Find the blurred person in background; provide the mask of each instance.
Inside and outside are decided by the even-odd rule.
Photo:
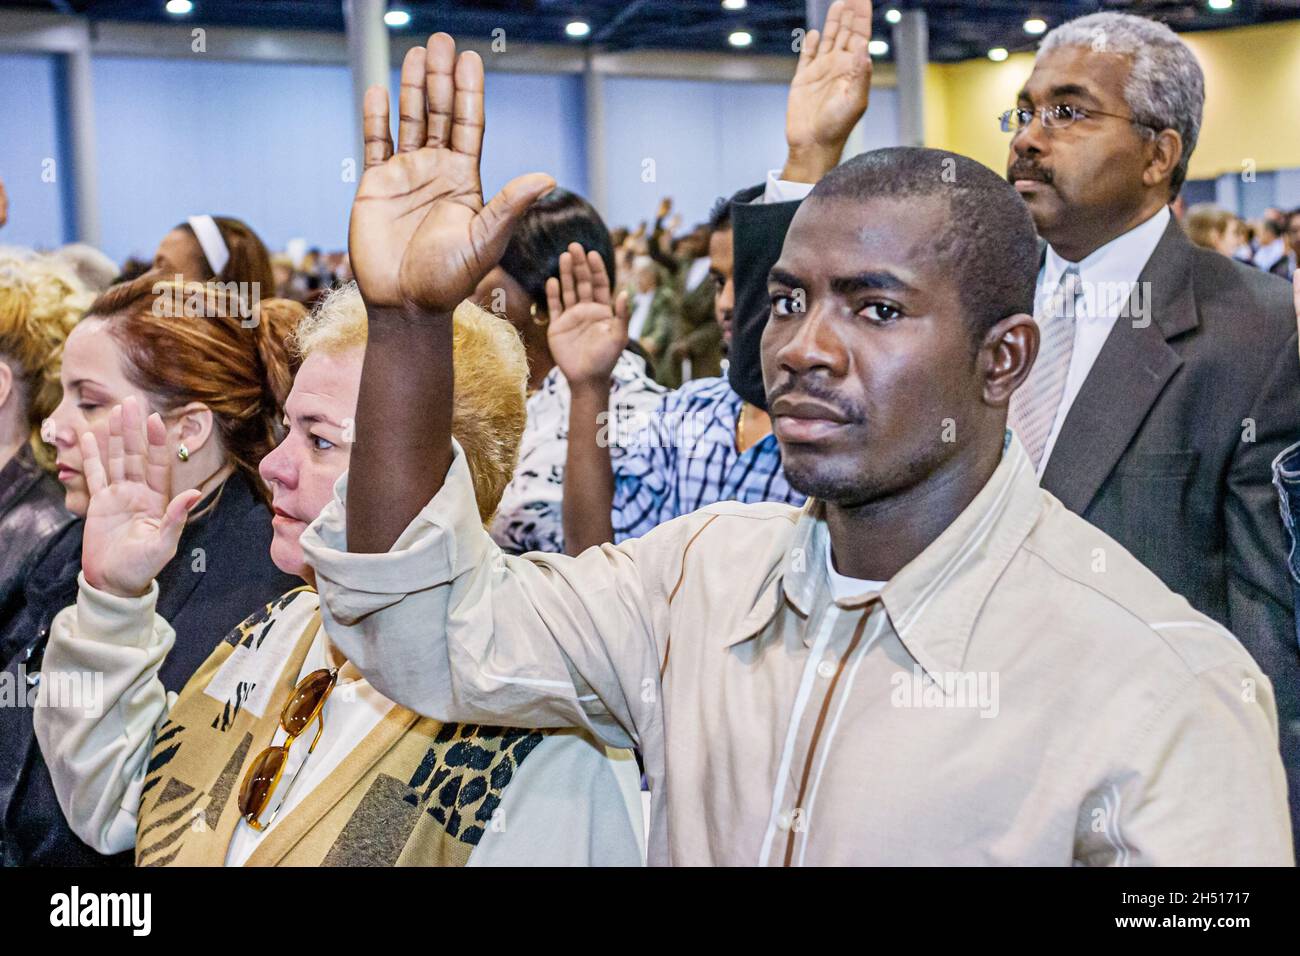
[[[1289,279],[1296,275],[1300,262],[1300,207],[1290,213],[1287,222],[1286,232],[1284,236],[1288,251],[1286,255],[1272,271],[1276,274]]]
[[[1280,209],[1270,208],[1265,211],[1260,223],[1259,245],[1253,258],[1253,264],[1263,271],[1279,275],[1285,268],[1283,262],[1287,254],[1286,242],[1287,216]]]
[[[85,243],[71,243],[61,247],[54,255],[68,266],[89,293],[96,297],[117,281],[121,271],[109,257],[99,250]]]
[[[64,506],[64,490],[53,475],[54,456],[42,437],[42,424],[60,401],[59,361],[64,340],[94,298],[57,257],[35,255],[21,258],[0,258],[0,546],[0,623],[8,619],[21,601],[23,582],[50,545],[75,519]]]
[[[159,444],[169,459],[174,507],[163,523],[181,527],[177,552],[158,576],[158,611],[176,632],[176,642],[158,674],[167,691],[179,691],[221,638],[252,608],[268,603],[297,584],[272,564],[268,551],[272,535],[269,494],[258,473],[258,462],[276,445],[292,371],[285,341],[304,312],[295,302],[263,301],[255,325],[241,318],[243,303],[222,287],[206,284],[199,304],[193,284],[176,284],[152,273],[112,288],[95,302],[66,339],[61,366],[62,398],[50,417],[47,434],[54,442],[66,509],[83,519],[91,502],[83,458],[92,447],[102,461],[122,438],[121,414],[110,411],[129,397],[164,420],[165,434]],[[53,617],[77,601],[83,527],[80,521],[69,526],[25,579],[21,604],[0,626],[0,650],[8,670],[0,679],[30,694],[22,706],[0,708],[0,852],[6,865],[98,865],[108,862],[79,840],[66,824],[34,736],[31,706]]]
[[[1203,248],[1210,249],[1230,258],[1235,258],[1243,243],[1243,234],[1239,220],[1233,213],[1212,203],[1198,203],[1189,208],[1183,222],[1184,229],[1193,243]]]
[[[659,368],[667,364],[667,351],[678,317],[678,300],[669,282],[664,281],[661,269],[651,257],[647,255],[634,258],[632,265],[634,284],[629,331],[629,337],[640,345],[650,357],[656,381],[660,381]]]
[[[480,282],[473,298],[478,306],[508,319],[523,339],[529,370],[526,428],[520,444],[518,463],[489,531],[506,552],[546,551],[562,552],[565,546],[562,516],[571,397],[570,388],[552,354],[548,336],[550,318],[546,294],[547,280],[559,275],[559,260],[569,241],[581,242],[602,256],[614,257],[611,236],[595,209],[582,197],[558,187],[540,198],[521,217],[499,263]],[[625,348],[611,372],[605,413],[630,414],[645,412],[656,406],[664,390],[650,377],[645,357]]]
[[[274,298],[276,283],[269,253],[257,234],[246,224],[233,217],[193,216],[170,231],[158,246],[153,262],[153,269],[170,281],[179,275],[187,281],[256,284],[256,297]]]

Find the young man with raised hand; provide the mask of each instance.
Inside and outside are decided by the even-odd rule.
[[[451,438],[450,312],[489,267],[520,210],[550,185],[546,176],[521,177],[484,207],[477,170],[483,123],[481,62],[441,34],[430,39],[427,105],[404,87],[399,154],[377,136],[352,214],[352,262],[371,317],[350,474],[302,539],[335,640],[384,694],[438,719],[585,727],[608,744],[641,748],[653,797],[649,861],[660,864],[1292,864],[1271,686],[1233,637],[1171,592],[1120,547],[1041,490],[1023,446],[1005,430],[1007,401],[1028,373],[1039,343],[1032,310],[1037,254],[1032,222],[1011,185],[972,160],[935,150],[893,149],[864,154],[825,175],[796,215],[769,283],[772,313],[761,347],[769,405],[791,483],[813,497],[806,507],[720,503],[662,525],[643,538],[566,555],[504,556],[480,526],[464,455]],[[611,310],[585,309],[585,349],[571,363],[598,369],[627,333]],[[383,127],[383,90],[367,95],[367,129]],[[566,307],[596,295],[577,281]]]

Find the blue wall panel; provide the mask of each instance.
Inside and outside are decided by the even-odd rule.
[[[64,179],[70,176],[72,170],[64,168],[56,122],[58,112],[59,60],[51,55],[2,55],[0,59],[0,181],[4,182],[9,201],[9,224],[0,231],[0,245],[16,245],[48,248],[60,245],[64,240],[65,205],[63,197]],[[48,168],[53,172],[53,182],[43,180],[43,172]]]

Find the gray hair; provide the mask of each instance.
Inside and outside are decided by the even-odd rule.
[[[1172,129],[1179,133],[1183,142],[1182,156],[1171,177],[1171,195],[1176,197],[1185,180],[1191,156],[1199,138],[1205,96],[1203,71],[1191,49],[1165,24],[1131,14],[1104,12],[1084,16],[1070,21],[1048,33],[1040,47],[1039,55],[1063,46],[1088,46],[1095,51],[1124,55],[1132,58],[1132,68],[1123,94],[1136,122],[1157,130]]]

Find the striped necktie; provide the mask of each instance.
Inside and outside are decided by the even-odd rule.
[[[1070,265],[1065,271],[1055,292],[1044,304],[1037,318],[1041,335],[1039,353],[1028,378],[1013,395],[1009,407],[1008,423],[1019,437],[1035,466],[1039,466],[1063,396],[1073,351],[1078,298],[1083,289],[1077,265]]]

